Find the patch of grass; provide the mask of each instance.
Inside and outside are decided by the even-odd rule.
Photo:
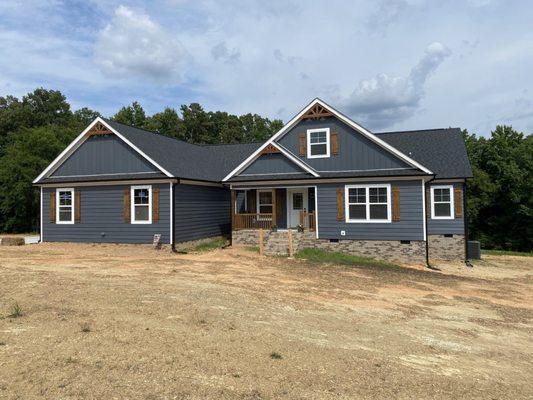
[[[82,323],[81,322],[80,327],[81,332],[86,333],[92,332],[89,324],[87,323]]]
[[[378,260],[368,257],[350,255],[338,252],[331,252],[319,249],[303,249],[294,256],[297,258],[304,259],[311,262],[320,263],[326,263],[348,265],[371,266],[369,267],[401,268],[394,264]]]
[[[14,318],[19,318],[23,316],[23,311],[21,307],[18,303],[15,303],[11,308],[11,313],[9,316],[9,317]]]
[[[270,354],[270,358],[273,359],[281,359],[283,358],[282,355],[276,352],[273,352]]]
[[[516,256],[533,257],[533,252],[524,252],[512,251],[500,250],[482,249],[481,252],[486,255],[495,255],[512,256]]]
[[[259,247],[257,246],[249,246],[245,247],[245,250],[252,252],[260,253],[259,252]]]
[[[227,245],[228,241],[226,239],[222,238],[219,238],[201,243],[194,247],[190,249],[191,251],[198,252],[203,252],[221,248]]]

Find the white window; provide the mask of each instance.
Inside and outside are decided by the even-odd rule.
[[[353,223],[387,223],[391,222],[391,198],[390,194],[391,188],[388,184],[386,185],[347,185],[345,188],[345,214],[346,222]]]
[[[330,128],[321,128],[319,129],[311,129],[307,130],[307,158],[323,158],[330,157]]]
[[[131,224],[152,224],[152,187],[149,185],[145,186],[131,186]]]
[[[258,191],[257,206],[258,213],[262,213],[271,214],[273,209],[272,204],[272,192],[273,191],[270,190],[266,191]]]
[[[56,224],[74,224],[74,188],[57,188],[56,191]]]
[[[440,186],[431,186],[431,215],[432,219],[452,219],[454,218],[452,205],[454,201],[453,194],[453,185],[444,185]]]

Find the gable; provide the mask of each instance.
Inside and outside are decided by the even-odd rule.
[[[318,172],[325,171],[349,171],[382,170],[412,168],[412,166],[393,154],[334,116],[328,116],[319,118],[306,118],[299,121],[276,142],[290,151]],[[306,154],[300,156],[300,136],[304,134],[306,139],[308,129],[330,128],[330,134],[337,133],[338,143],[338,153],[324,158],[308,158]]]
[[[137,173],[150,173],[158,171],[155,167],[117,136],[112,134],[97,134],[88,137],[50,176],[55,177],[114,174]]]
[[[248,166],[248,167],[238,174],[240,176],[250,175],[283,174],[304,174],[308,173],[305,171],[284,155],[280,153],[269,153],[261,155]]]

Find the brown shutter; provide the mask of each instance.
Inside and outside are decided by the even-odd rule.
[[[152,197],[153,195],[152,204],[152,222],[155,223],[159,222],[159,188],[156,188],[152,190]]]
[[[392,221],[396,222],[401,220],[400,219],[400,191],[399,187],[393,185],[392,190]]]
[[[131,209],[130,188],[126,188],[125,190],[124,188],[123,201],[124,207],[123,212],[124,222],[126,223],[130,223],[131,221]]]
[[[338,135],[336,132],[332,132],[334,133],[331,133],[331,151],[333,155],[338,155],[339,151],[339,146]]]
[[[462,211],[463,207],[462,200],[462,192],[461,188],[455,188],[454,191],[454,195],[455,217],[462,217]]]
[[[425,191],[426,203],[426,213],[427,217],[430,217],[431,215],[431,203],[430,190],[428,187]]]
[[[341,188],[337,188],[337,220],[341,222],[344,218],[343,189]]]
[[[80,223],[81,221],[81,194],[79,191],[75,191],[75,204],[74,202],[75,210],[75,223]]]
[[[56,211],[56,193],[51,191],[50,196],[49,213],[50,223],[55,223],[56,217],[55,213]]]
[[[248,212],[251,213],[256,213],[256,190],[254,189],[247,191],[248,197],[247,202],[248,208]]]
[[[299,137],[299,155],[302,156],[306,156],[306,135],[302,133]]]

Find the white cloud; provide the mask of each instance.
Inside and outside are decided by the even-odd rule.
[[[180,75],[186,53],[182,45],[176,38],[169,34],[146,14],[121,5],[116,9],[113,19],[99,33],[95,46],[95,62],[101,67],[102,72],[112,77],[126,78],[139,77],[148,78],[154,81],[165,82],[177,81]]]
[[[241,56],[240,51],[236,48],[229,50],[225,42],[220,42],[210,50],[212,55],[215,60],[221,60],[228,63],[233,63],[239,61]]]
[[[357,87],[348,98],[344,100],[344,105],[351,116],[373,128],[383,128],[404,120],[412,116],[417,110],[424,95],[424,85],[428,78],[451,53],[449,49],[441,43],[436,42],[429,45],[426,49],[424,55],[406,77],[391,77],[382,73],[373,78],[360,81]]]

